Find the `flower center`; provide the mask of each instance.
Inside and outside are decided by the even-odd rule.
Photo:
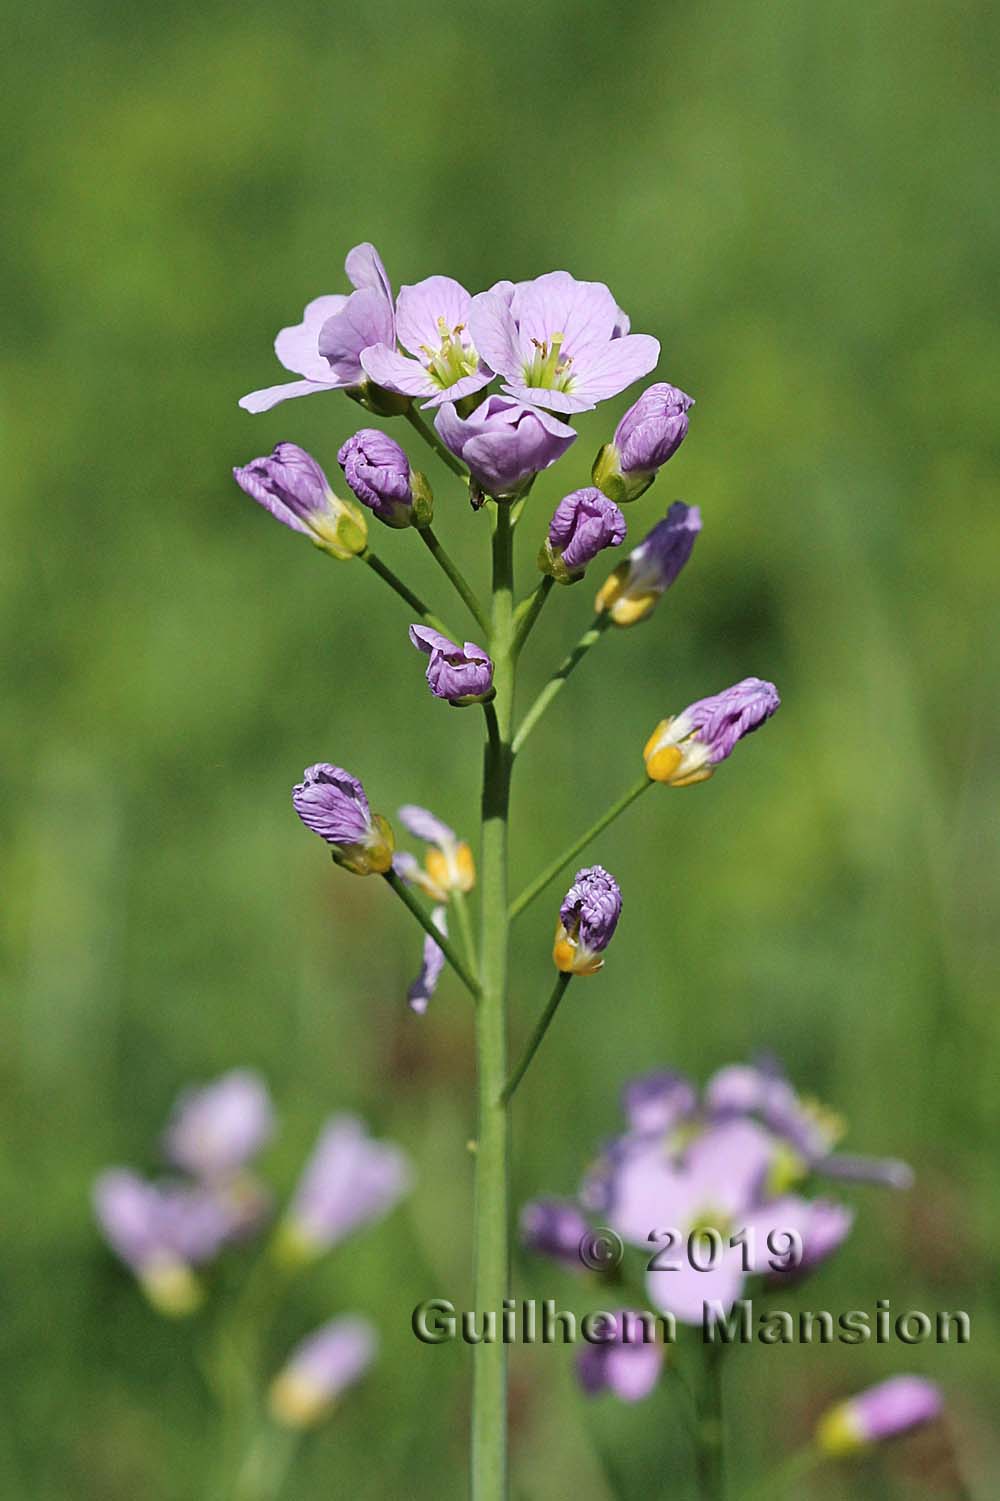
[[[479,358],[472,344],[464,341],[461,337],[465,330],[465,324],[459,324],[449,329],[444,318],[440,316],[437,321],[440,337],[440,343],[437,350],[425,344],[420,346],[420,351],[425,357],[425,367],[440,389],[448,389],[462,378],[475,373],[479,367]]]
[[[531,361],[524,365],[524,384],[529,387],[569,391],[574,377],[569,373],[573,362],[570,356],[562,356],[561,351],[565,336],[561,333],[554,333],[549,341],[531,340],[536,352]]]

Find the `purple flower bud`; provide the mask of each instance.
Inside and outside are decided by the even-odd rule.
[[[836,1457],[859,1452],[874,1444],[903,1434],[936,1420],[944,1409],[941,1389],[929,1380],[914,1376],[897,1376],[877,1384],[828,1410],[817,1426],[816,1443],[823,1453]]]
[[[483,701],[492,695],[493,663],[481,647],[467,640],[461,648],[442,634],[426,626],[414,624],[409,629],[410,643],[429,657],[426,678],[433,694],[454,704],[461,705]]]
[[[595,973],[603,966],[602,954],[613,936],[621,913],[622,903],[620,890],[614,878],[599,865],[577,871],[574,883],[563,900],[553,950],[553,960],[560,971],[574,975],[587,975]]]
[[[548,1257],[577,1272],[582,1272],[581,1245],[591,1233],[589,1224],[579,1208],[574,1202],[552,1198],[543,1198],[526,1203],[521,1212],[519,1226],[521,1243],[528,1251]]]
[[[566,452],[577,436],[575,430],[546,412],[523,404],[507,395],[490,395],[467,419],[460,418],[453,403],[443,405],[436,416],[435,427],[444,444],[466,464],[477,484],[489,495],[507,497],[515,496],[534,475],[556,462]]]
[[[310,537],[317,546],[343,561],[365,550],[367,539],[367,521],[359,507],[334,495],[323,470],[314,458],[294,443],[279,443],[269,457],[261,457],[232,472],[241,488],[286,526]]]
[[[265,1082],[253,1071],[240,1069],[228,1072],[209,1085],[184,1092],[175,1104],[165,1135],[166,1154],[171,1162],[198,1178],[211,1181],[223,1179],[235,1173],[249,1162],[271,1137],[274,1125],[273,1110]]]
[[[331,846],[334,858],[342,867],[356,874],[385,873],[391,866],[394,837],[390,826],[381,815],[371,813],[362,783],[342,769],[323,762],[305,769],[302,783],[294,787],[292,795],[293,805],[302,822]]]
[[[355,1316],[342,1316],[330,1321],[305,1339],[293,1351],[288,1362],[272,1383],[268,1401],[272,1417],[283,1426],[297,1429],[311,1426],[327,1414],[341,1392],[359,1380],[374,1360],[378,1344],[376,1332],[368,1320]]]
[[[568,583],[581,578],[587,565],[604,548],[620,545],[626,534],[626,523],[619,508],[596,488],[588,487],[568,494],[558,505],[550,523],[546,543],[539,558],[539,567],[561,582]]]
[[[622,1310],[616,1314],[606,1317],[608,1339],[597,1343],[589,1343],[580,1351],[577,1361],[577,1377],[586,1395],[597,1395],[609,1391],[623,1401],[634,1402],[642,1400],[652,1392],[660,1375],[664,1354],[663,1347],[655,1338],[650,1316],[633,1310]]]
[[[383,1217],[411,1187],[411,1169],[405,1154],[392,1143],[372,1140],[363,1121],[349,1115],[332,1117],[323,1129],[296,1189],[281,1236],[282,1246],[292,1259],[307,1259],[329,1249],[356,1230]]]
[[[616,429],[613,442],[620,456],[620,467],[623,474],[641,473],[652,474],[669,460],[683,441],[688,429],[688,411],[694,404],[693,399],[671,384],[660,382],[649,387],[623,416]]]
[[[405,450],[393,439],[377,429],[362,429],[344,443],[338,452],[338,460],[349,486],[359,501],[372,510],[379,519],[394,528],[410,525],[413,500],[410,465]]]
[[[697,1104],[697,1091],[693,1083],[684,1076],[671,1070],[656,1070],[627,1082],[623,1089],[622,1104],[631,1131],[637,1135],[665,1135],[693,1115]]]
[[[608,610],[615,625],[628,626],[645,619],[652,611],[662,594],[672,585],[687,562],[702,524],[699,508],[677,501],[671,505],[665,517],[611,574],[596,596],[595,608],[599,613]]]
[[[750,676],[719,694],[694,702],[678,716],[660,721],[643,751],[648,777],[676,787],[691,785],[711,777],[716,765],[728,757],[739,740],[760,727],[780,707],[780,698],[773,683]]]

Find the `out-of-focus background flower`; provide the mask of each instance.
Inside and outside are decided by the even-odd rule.
[[[617,1128],[620,1081],[658,1062],[700,1075],[764,1045],[850,1122],[845,1148],[905,1156],[919,1175],[909,1195],[850,1190],[858,1221],[842,1252],[781,1307],[968,1309],[971,1347],[741,1349],[732,1360],[733,1442],[749,1473],[804,1435],[827,1404],[905,1367],[943,1382],[970,1476],[986,1496],[997,1481],[997,921],[996,770],[997,338],[987,312],[996,270],[994,7],[981,3],[677,4],[331,5],[36,1],[8,24],[2,114],[9,235],[4,253],[2,621],[6,688],[2,723],[3,1014],[0,1169],[4,1235],[1,1490],[34,1501],[181,1501],[203,1493],[216,1444],[194,1358],[199,1328],[159,1320],[100,1242],[88,1208],[91,1179],[109,1160],[154,1166],[152,1146],[178,1089],[241,1064],[267,1075],[283,1126],[263,1162],[271,1182],[288,1189],[323,1117],[346,1108],[407,1149],[419,1182],[390,1221],[343,1246],[302,1281],[272,1337],[275,1369],[293,1342],[331,1316],[359,1309],[378,1326],[380,1360],[306,1451],[294,1495],[456,1499],[464,1494],[469,1351],[416,1343],[409,1311],[433,1294],[469,1306],[470,1006],[449,977],[422,1019],[405,1005],[421,936],[381,884],[339,874],[293,816],[288,792],[308,763],[331,759],[363,777],[376,810],[426,803],[463,835],[475,830],[480,722],[430,700],[401,604],[360,565],[338,565],[272,523],[234,485],[229,469],[291,438],[336,473],[336,449],[368,417],[339,395],[315,396],[254,418],[236,408],[241,394],[282,379],[270,342],[315,294],[344,290],[343,254],[362,238],[378,244],[396,285],[443,271],[475,289],[557,267],[609,282],[637,328],[662,339],[659,373],[697,398],[687,443],[627,517],[633,541],[677,496],[701,507],[705,527],[689,568],[649,622],[600,644],[530,742],[517,778],[513,857],[524,881],[639,772],[642,743],[660,718],[751,673],[779,683],[782,713],[707,785],[682,793],[656,788],[587,854],[621,879],[626,910],[604,972],[570,994],[543,1056],[518,1095],[514,1161],[516,1199],[573,1191],[591,1145]],[[538,1348],[513,1354],[513,1452],[525,1496],[605,1496],[586,1433],[597,1428],[662,1478],[675,1421],[663,1393],[628,1413],[577,1396],[571,1351]],[[520,539],[525,587],[555,501],[578,485],[636,389],[581,419],[576,449],[536,485]],[[549,986],[556,888],[518,926],[512,1026],[523,1037]],[[587,623],[602,567],[549,602],[529,649],[524,700]],[[817,1498],[921,1496],[928,1466],[912,1453],[814,1482]],[[438,487],[437,531],[480,579],[487,521],[455,498],[442,469],[392,426]],[[379,551],[422,593],[459,615],[411,533],[378,533]],[[518,1292],[573,1300],[577,1281],[522,1258]]]

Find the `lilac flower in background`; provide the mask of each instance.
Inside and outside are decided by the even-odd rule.
[[[269,1406],[272,1417],[283,1426],[295,1429],[307,1428],[322,1420],[330,1411],[340,1394],[360,1379],[375,1359],[378,1343],[376,1331],[369,1321],[357,1316],[341,1316],[325,1324],[301,1342],[293,1351],[287,1363],[274,1380],[269,1393]]]
[[[293,788],[292,799],[294,808],[302,822],[330,845],[336,862],[354,874],[384,873],[391,868],[394,839],[391,827],[381,815],[372,814],[362,784],[345,770],[326,763],[318,763],[305,769],[302,783]]]
[[[426,679],[434,695],[456,705],[480,702],[492,696],[493,662],[480,646],[467,641],[462,648],[442,634],[426,626],[414,624],[409,627],[410,642],[429,658]]]
[[[398,341],[411,357],[397,351],[392,337],[376,341],[361,354],[361,363],[368,377],[380,387],[412,397],[425,397],[424,408],[459,400],[480,390],[492,380],[493,373],[478,355],[468,326],[472,297],[461,284],[448,276],[434,275],[414,285],[401,287],[396,312]]]
[[[829,1409],[817,1425],[816,1444],[824,1454],[835,1457],[859,1453],[879,1442],[905,1434],[934,1421],[941,1415],[944,1405],[941,1389],[935,1382],[919,1377],[902,1375],[888,1379]]]
[[[695,402],[683,392],[668,383],[657,383],[647,389],[619,422],[613,441],[603,447],[594,463],[593,482],[612,499],[620,504],[636,500],[651,485],[658,471],[674,454],[686,435],[688,428],[688,412]]]
[[[546,540],[539,558],[539,567],[560,582],[569,583],[582,578],[587,565],[605,548],[620,545],[626,534],[625,520],[619,508],[596,488],[588,487],[568,494],[558,505],[550,523]]]
[[[728,757],[741,739],[760,727],[780,707],[780,698],[774,684],[750,676],[719,694],[695,702],[677,716],[662,720],[649,739],[643,752],[647,773],[651,779],[676,787],[692,785],[711,777],[716,765]]]
[[[234,1225],[221,1200],[204,1187],[153,1184],[127,1169],[111,1168],[102,1173],[94,1183],[93,1200],[96,1217],[108,1244],[136,1276],[151,1303],[161,1312],[174,1317],[190,1313],[201,1303],[201,1289],[191,1268],[214,1257],[229,1239]]]
[[[702,526],[700,510],[678,501],[672,504],[664,517],[606,580],[596,596],[595,608],[598,613],[608,611],[614,624],[624,627],[638,623],[649,615],[665,591],[673,584],[690,557],[697,536]]]
[[[565,271],[554,271],[531,281],[497,287],[473,299],[469,322],[476,348],[489,366],[506,380],[503,390],[520,401],[566,413],[591,409],[652,370],[659,357],[659,344],[655,337],[625,333],[628,323],[607,287],[603,283],[578,281]]]
[[[663,1346],[654,1337],[646,1338],[648,1316],[634,1310],[622,1310],[612,1316],[613,1324],[608,1341],[584,1345],[577,1358],[577,1376],[583,1391],[591,1397],[608,1391],[625,1402],[641,1401],[653,1391],[659,1378],[664,1358]]]
[[[450,827],[428,810],[416,805],[406,804],[397,809],[399,821],[412,834],[429,844],[423,869],[412,856],[397,856],[393,866],[403,878],[418,886],[435,902],[445,903],[453,892],[467,893],[473,889],[475,882],[475,866],[472,852],[468,843],[460,839]]]
[[[175,1105],[165,1133],[165,1149],[170,1162],[196,1177],[210,1182],[226,1179],[243,1169],[272,1137],[274,1126],[273,1108],[266,1085],[259,1075],[245,1068],[230,1071],[206,1086],[185,1091]]]
[[[521,1244],[528,1251],[551,1258],[571,1270],[578,1272],[583,1270],[584,1264],[581,1258],[581,1245],[591,1233],[590,1227],[580,1208],[572,1201],[553,1198],[542,1198],[525,1203],[520,1214],[519,1228]]]
[[[250,412],[262,412],[285,400],[326,390],[359,387],[366,379],[359,359],[363,350],[374,344],[395,342],[395,324],[391,286],[380,257],[372,245],[364,243],[352,248],[345,261],[345,271],[355,291],[349,295],[325,295],[312,300],[305,308],[302,323],[281,330],[275,341],[275,352],[282,366],[303,378],[256,391],[242,398],[239,405]]]
[[[461,418],[452,403],[441,405],[435,419],[435,429],[447,448],[466,464],[475,482],[485,493],[505,498],[516,496],[534,475],[551,466],[566,452],[577,436],[574,429],[549,414],[502,395],[492,394],[467,418]]]
[[[349,486],[359,501],[373,511],[380,520],[391,527],[404,527],[410,525],[414,498],[409,461],[403,448],[388,435],[376,429],[362,429],[343,444],[338,453],[338,460]]]
[[[631,1131],[639,1136],[652,1135],[666,1135],[694,1114],[698,1098],[697,1090],[691,1081],[676,1071],[659,1069],[627,1082],[622,1093],[622,1106]]]
[[[300,1180],[280,1233],[279,1245],[282,1253],[292,1261],[312,1258],[334,1246],[355,1231],[384,1217],[410,1188],[412,1175],[408,1158],[394,1143],[372,1140],[363,1121],[351,1115],[332,1116],[325,1125]]]
[[[553,959],[560,972],[576,975],[592,975],[604,966],[603,952],[613,936],[621,913],[622,903],[620,888],[612,876],[599,865],[578,870],[573,884],[563,900],[553,950]]]
[[[291,443],[279,443],[270,456],[253,460],[246,466],[234,468],[233,475],[240,487],[284,525],[307,536],[321,549],[342,560],[351,558],[364,550],[367,540],[367,524],[364,513],[355,503],[335,496],[321,467],[306,451]]]
[[[435,992],[446,961],[440,946],[428,934],[424,940],[420,973],[408,988],[407,999],[412,1010],[421,1015],[425,1013],[429,1002]],[[446,907],[437,905],[431,912],[431,922],[446,939],[448,934]]]
[[[846,1206],[827,1199],[806,1200],[791,1194],[768,1201],[767,1212],[774,1230],[796,1230],[801,1242],[801,1250],[796,1249],[789,1256],[785,1265],[766,1265],[764,1269],[769,1282],[786,1284],[798,1280],[820,1266],[844,1243],[854,1224],[855,1212]],[[777,1261],[783,1248],[779,1243]]]

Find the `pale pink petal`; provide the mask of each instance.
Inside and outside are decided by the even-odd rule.
[[[438,389],[424,367],[416,360],[408,358],[382,342],[364,350],[361,356],[361,366],[365,374],[376,384],[384,388],[412,396],[425,396],[434,395]]]
[[[502,387],[503,391],[520,402],[537,407],[542,407],[567,414],[594,409],[597,399],[591,400],[588,395],[572,391],[568,392],[545,388],[538,388],[510,383]]]
[[[414,355],[425,345],[435,350],[442,344],[442,334],[438,319],[443,319],[446,330],[451,333],[458,325],[466,324],[472,299],[468,291],[452,278],[435,274],[412,286],[403,286],[400,291],[397,306],[397,330],[399,342]]]
[[[472,299],[469,316],[469,327],[473,343],[480,356],[490,368],[511,378],[516,378],[521,372],[524,360],[518,337],[517,327],[508,302],[501,293],[493,290],[478,295]]]
[[[330,377],[342,384],[359,384],[363,377],[360,357],[364,350],[379,343],[391,344],[394,337],[391,305],[387,305],[380,290],[365,288],[351,294],[341,309],[323,323],[318,340],[319,352],[328,363]]]
[[[254,413],[266,411],[286,400],[297,397],[335,389],[331,382],[322,383],[304,380],[280,384],[252,392],[240,399],[239,406],[245,410]]]
[[[457,401],[480,390],[493,380],[493,372],[482,365],[477,372],[460,378],[450,386],[436,392],[434,396],[422,403],[424,409],[437,407],[443,404]]]
[[[683,1323],[702,1324],[705,1314],[705,1303],[711,1301],[720,1303],[727,1313],[742,1293],[744,1274],[741,1247],[729,1248],[725,1243],[716,1265],[709,1270],[701,1271],[692,1266],[685,1244],[674,1259],[677,1263],[676,1269],[654,1269],[646,1272],[646,1287],[654,1307],[664,1312],[671,1312]],[[703,1238],[702,1247],[708,1260],[708,1244]]]
[[[609,289],[603,283],[578,281],[565,271],[556,271],[519,286],[513,298],[512,310],[519,324],[522,346],[526,338],[549,344],[554,334],[563,334],[563,352],[574,356],[591,349],[597,349],[611,340],[619,315],[619,309]]]
[[[590,354],[577,382],[573,384],[572,393],[586,399],[590,405],[615,395],[654,369],[659,359],[660,349],[659,341],[653,336],[641,334],[629,334],[610,341],[602,348]]]
[[[392,305],[392,288],[384,265],[378,252],[370,242],[363,242],[350,250],[345,260],[345,270],[351,283],[356,289],[373,288],[382,292],[389,305]]]
[[[329,363],[320,355],[318,345],[320,331],[326,320],[342,310],[349,298],[344,294],[330,294],[317,297],[305,306],[302,323],[281,329],[275,340],[274,347],[278,359],[288,370],[319,382],[330,381]]]

